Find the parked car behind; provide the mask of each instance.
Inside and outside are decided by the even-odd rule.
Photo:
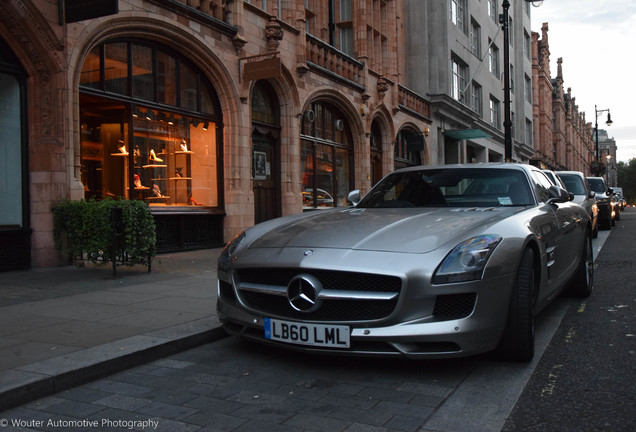
[[[598,234],[598,207],[596,203],[596,193],[591,190],[588,182],[585,176],[582,172],[574,171],[559,171],[556,174],[563,183],[567,191],[574,195],[573,201],[582,206],[589,215],[592,223],[593,231],[593,238],[597,238]]]
[[[616,214],[614,209],[615,205],[615,200],[612,200],[612,192],[606,185],[604,178],[600,177],[587,177],[590,188],[596,193],[596,203],[598,207],[598,211],[599,227],[602,229],[611,229],[615,224],[615,218]]]
[[[227,331],[245,339],[305,352],[371,356],[401,356],[411,358],[442,358],[466,356],[496,349],[502,358],[525,361],[533,357],[535,315],[566,289],[574,296],[589,297],[593,287],[592,228],[588,213],[579,205],[570,201],[567,191],[551,184],[543,172],[529,165],[491,164],[412,167],[395,171],[378,182],[362,199],[359,190],[348,194],[354,206],[288,216],[263,222],[238,235],[221,253],[218,262],[218,317]]]
[[[626,201],[624,198],[623,191],[622,187],[612,187],[613,192],[616,194],[618,204],[621,212],[625,209],[626,205]]]
[[[566,186],[564,184],[560,178],[558,177],[557,172],[550,170],[543,170],[543,171],[551,182],[554,185],[567,190]]]

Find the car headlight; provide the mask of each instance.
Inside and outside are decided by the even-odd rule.
[[[246,236],[244,231],[229,242],[221,253],[218,260],[218,268],[219,272],[227,272],[232,261],[234,255],[237,250]]]
[[[481,235],[459,243],[445,258],[435,271],[432,281],[433,284],[441,284],[461,282],[476,280],[481,278],[486,264],[492,252],[502,239],[499,235]]]

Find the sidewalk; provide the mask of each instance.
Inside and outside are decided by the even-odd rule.
[[[112,266],[88,264],[84,267],[71,266],[0,273],[0,411],[163,356],[223,337],[216,314],[216,262],[221,248],[158,255],[153,261],[151,274],[145,266],[117,267],[117,276],[113,277]]]

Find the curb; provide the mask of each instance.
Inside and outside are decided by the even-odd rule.
[[[192,323],[182,325],[101,345],[62,356],[37,362],[14,369],[1,376],[3,382],[0,386],[0,411],[4,411],[85,383],[183,351],[216,341],[227,336],[226,332],[220,327],[191,331]],[[175,337],[162,336],[166,329],[172,334],[185,330],[186,335]]]

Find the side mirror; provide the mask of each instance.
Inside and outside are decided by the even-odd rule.
[[[350,202],[355,206],[356,205],[360,202],[361,198],[360,190],[354,190],[350,192],[349,193],[347,199]]]
[[[589,196],[589,198],[595,198],[596,196],[596,192],[594,191],[590,191]]]
[[[550,197],[546,203],[549,204],[561,203],[566,202],[570,200],[569,193],[565,190],[554,185],[550,187],[549,192]]]
[[[614,192],[613,188],[609,187],[607,188],[608,192],[608,195],[614,194]]]
[[[574,194],[570,192],[568,192],[569,200],[569,201],[573,201],[574,199]]]

